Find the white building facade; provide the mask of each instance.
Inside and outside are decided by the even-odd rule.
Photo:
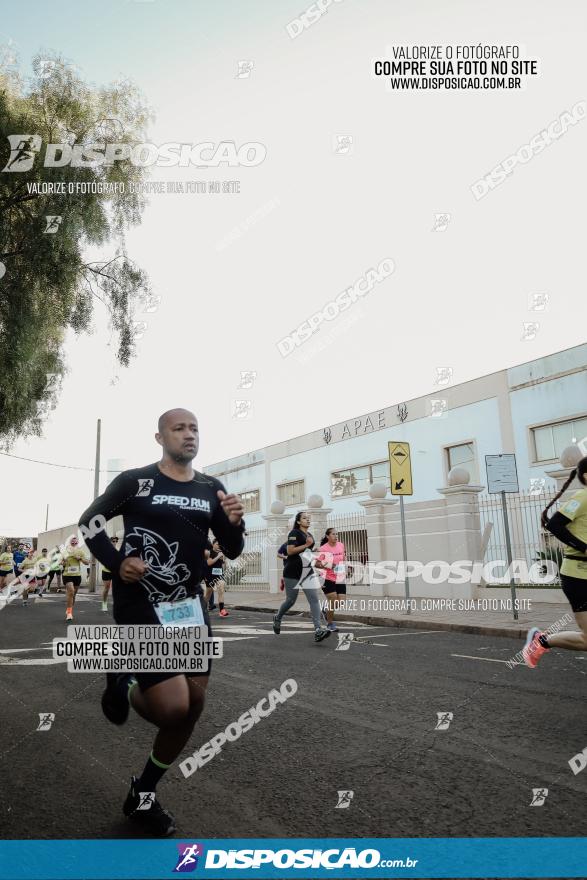
[[[458,465],[469,470],[471,484],[486,486],[485,455],[504,453],[515,453],[520,491],[529,491],[536,480],[543,481],[547,491],[556,488],[556,481],[547,473],[560,467],[559,456],[568,446],[587,443],[587,348],[585,344],[459,385],[443,385],[443,377],[429,395],[412,400],[399,400],[372,413],[360,414],[341,423],[203,468],[205,472],[221,479],[229,491],[239,493],[245,501],[247,526],[251,529],[266,528],[265,516],[274,500],[282,500],[289,515],[304,507],[311,495],[320,495],[334,516],[363,510],[360,502],[369,499],[369,487],[376,482],[389,486],[388,441],[402,441],[410,443],[414,494],[408,501],[421,502],[440,498],[439,488],[447,486],[449,470]]]

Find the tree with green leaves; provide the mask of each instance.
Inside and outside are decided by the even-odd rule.
[[[144,142],[151,115],[135,85],[125,79],[103,87],[89,87],[72,66],[59,56],[38,54],[33,60],[33,76],[25,82],[14,59],[5,51],[0,53],[0,442],[5,446],[19,437],[40,433],[46,413],[56,405],[62,377],[66,369],[63,345],[67,328],[79,333],[89,329],[95,304],[107,309],[116,344],[116,358],[121,366],[127,366],[134,351],[134,314],[152,297],[146,274],[127,256],[124,237],[126,229],[139,223],[146,202],[137,190],[146,171],[128,160],[57,167],[45,167],[42,158],[46,145],[135,144]],[[21,157],[32,159],[30,170],[20,171],[11,136],[23,136],[18,145]],[[107,260],[91,261],[86,258],[90,246],[109,250]],[[54,183],[65,184],[65,194],[47,191]],[[117,193],[100,192],[106,184],[119,184]],[[75,182],[90,184],[85,191],[76,193]]]

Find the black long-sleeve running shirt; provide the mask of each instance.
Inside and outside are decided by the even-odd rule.
[[[567,527],[571,521],[560,512],[556,512],[548,521],[546,529],[563,543],[580,552],[585,553],[587,549],[587,545],[577,537],[570,532]]]
[[[78,524],[92,531],[92,520],[99,515],[109,520],[118,515],[123,515],[124,536],[120,550],[114,547],[103,528],[85,541],[96,558],[112,572],[115,619],[118,611],[153,604],[162,601],[174,601],[198,594],[205,567],[204,551],[207,545],[209,529],[213,531],[227,557],[234,559],[242,552],[244,545],[244,521],[238,526],[231,525],[217,497],[218,490],[226,491],[219,479],[196,472],[190,482],[173,480],[161,472],[156,463],[144,467],[123,472],[112,481],[104,493],[95,500],[81,516]],[[138,583],[130,584],[122,582],[118,573],[122,561],[129,556],[140,557],[150,568]]]

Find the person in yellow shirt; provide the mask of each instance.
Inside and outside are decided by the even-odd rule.
[[[0,554],[0,591],[2,591],[7,584],[12,580],[14,563],[12,550],[6,545],[4,545]]]
[[[73,609],[78,589],[81,583],[81,566],[89,564],[90,558],[85,548],[79,546],[79,539],[75,536],[70,538],[68,543],[62,552],[63,568],[63,580],[66,591],[66,621],[73,621]]]
[[[48,589],[51,593],[51,585],[54,578],[56,578],[57,584],[56,591],[62,590],[62,558],[60,549],[57,545],[52,552],[50,558],[50,566],[48,576]]]
[[[535,668],[541,656],[551,648],[556,647],[580,651],[587,651],[587,456],[579,461],[560,491],[543,511],[541,521],[543,527],[549,531],[565,545],[562,565],[560,570],[562,590],[570,603],[580,632],[569,631],[549,635],[535,627],[530,629],[522,652],[526,665]],[[547,513],[549,509],[566,490],[576,477],[583,486],[563,503],[558,511],[549,519]]]
[[[36,565],[36,552],[32,548],[28,550],[27,555],[20,565],[21,576],[20,577],[20,583],[24,585],[22,596],[22,600],[23,607],[28,606],[28,599],[30,591],[36,587],[35,573]]]
[[[36,572],[37,594],[37,598],[41,598],[45,590],[47,579],[51,564],[51,561],[48,556],[48,552],[46,548],[42,548],[41,552],[36,556]]]

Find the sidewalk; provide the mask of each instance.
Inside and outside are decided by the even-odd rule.
[[[442,610],[422,610],[422,604],[434,601],[429,599],[413,599],[416,608],[408,614],[401,599],[360,596],[347,596],[349,609],[336,613],[336,620],[362,623],[371,626],[391,626],[427,630],[448,630],[480,635],[525,638],[528,629],[533,625],[545,630],[568,615],[568,619],[558,629],[578,630],[568,603],[538,603],[525,601],[518,613],[518,620],[514,622],[512,609],[499,610],[500,600],[490,598],[491,611],[476,606],[484,600],[465,600],[465,607],[459,610],[459,600],[444,600],[452,604]],[[225,595],[226,606],[235,610],[260,611],[274,614],[284,598],[284,593],[271,593],[264,591],[236,591],[228,589]],[[310,617],[307,601],[302,595],[292,610],[296,613],[302,612],[304,617]],[[517,599],[524,601],[519,590]]]

